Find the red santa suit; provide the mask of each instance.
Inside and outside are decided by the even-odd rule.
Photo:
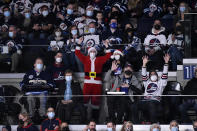
[[[110,51],[107,51],[105,56],[101,56],[91,59],[89,55],[87,56],[83,55],[80,51],[80,47],[77,46],[76,49],[75,53],[76,55],[84,65],[85,76],[84,80],[83,95],[101,95],[102,91],[102,77],[101,79],[102,68],[105,62],[109,59],[111,55]],[[84,96],[84,101],[86,105],[91,99],[91,105],[92,103],[93,107],[98,108],[98,107],[100,104],[100,96]],[[91,50],[97,50],[93,47],[91,47],[90,49],[89,47],[88,54],[89,54]]]

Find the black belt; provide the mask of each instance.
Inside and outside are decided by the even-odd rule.
[[[102,77],[102,74],[100,73],[95,73],[89,72],[85,72],[85,76],[91,77],[90,76],[94,77],[94,76],[97,77]],[[96,75],[97,76],[95,76],[95,75]]]

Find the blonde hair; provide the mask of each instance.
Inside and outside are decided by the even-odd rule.
[[[126,121],[125,123],[124,121],[123,127],[122,125],[121,131],[125,131],[125,128],[127,124],[131,124],[131,130],[133,131],[133,123],[130,121]]]
[[[184,4],[185,8],[185,12],[183,13],[188,13],[189,11],[189,7],[187,3],[183,2],[182,1],[179,5],[178,12],[177,13],[179,17],[181,14],[180,9],[179,9],[181,4]]]

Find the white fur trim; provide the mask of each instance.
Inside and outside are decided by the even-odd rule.
[[[80,50],[81,48],[78,46],[76,46],[76,50]]]
[[[85,83],[89,83],[92,84],[90,83],[95,84],[102,84],[102,81],[100,80],[89,79],[85,79],[84,82]]]
[[[88,54],[89,54],[91,50],[95,50],[97,55],[97,51],[95,47],[92,47],[88,49]]]
[[[113,54],[117,53],[121,55],[122,57],[123,55],[123,53],[121,51],[117,50],[116,49],[113,53]]]

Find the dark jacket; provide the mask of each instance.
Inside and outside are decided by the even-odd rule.
[[[184,95],[197,95],[197,78],[193,78],[187,82],[187,84],[184,89],[183,94]],[[184,97],[188,99],[191,98],[197,98],[195,97]]]
[[[21,127],[17,127],[17,131],[38,131],[38,128],[31,123],[26,126]]]
[[[82,90],[79,82],[74,81],[73,80],[71,84],[72,96],[73,96],[72,99],[73,103],[83,103],[83,98],[81,97],[83,96],[79,97],[76,95],[83,95],[82,92]],[[65,87],[64,85],[65,89],[64,87],[63,91],[61,91],[63,96],[64,96],[64,93],[66,89],[66,81],[65,83]],[[77,97],[73,97],[75,96],[77,96]]]
[[[22,89],[22,90],[26,90],[25,87],[25,85],[31,85],[30,80],[45,80],[50,87],[55,87],[54,81],[52,79],[51,75],[45,71],[41,71],[39,75],[37,75],[35,70],[34,69],[26,73],[24,77],[23,76],[23,80],[20,84],[20,85]]]
[[[41,131],[45,131],[47,128],[48,130],[47,131],[56,131],[60,130],[58,129],[59,128],[55,129],[56,126],[60,126],[61,124],[61,120],[57,118],[53,118],[55,119],[50,119],[52,120],[48,119],[44,120],[41,125],[40,130]]]

